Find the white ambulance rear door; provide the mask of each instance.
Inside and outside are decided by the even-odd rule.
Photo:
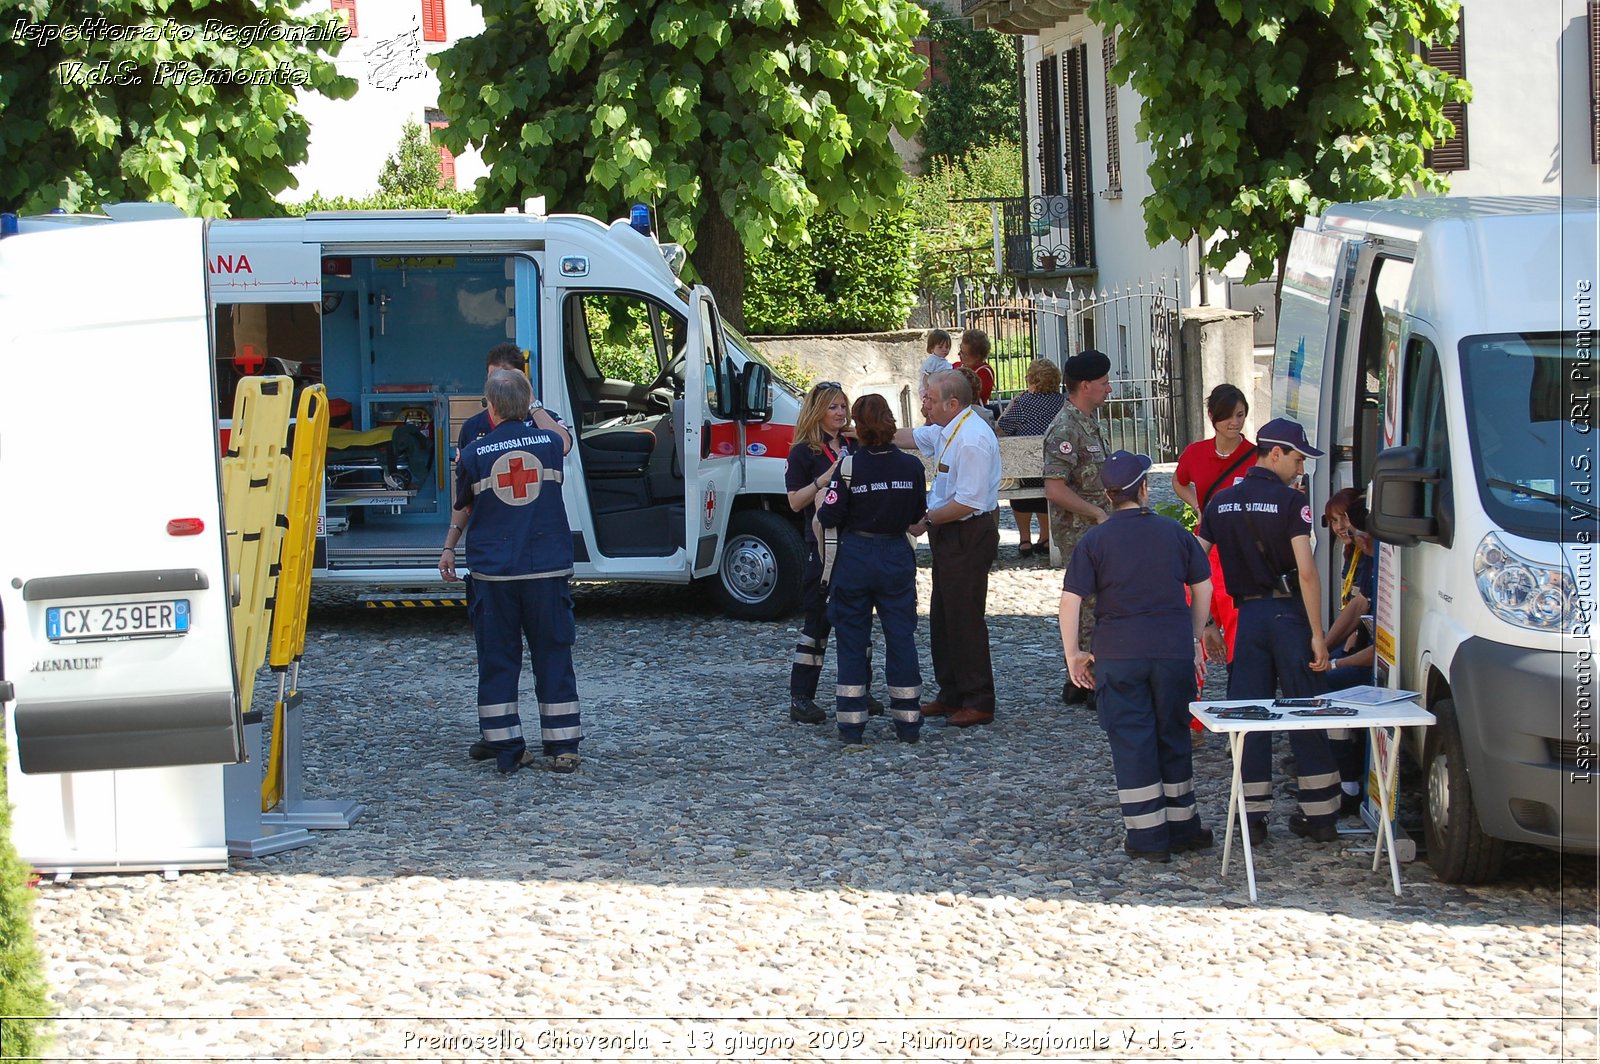
[[[7,499],[8,519],[0,524],[0,607],[3,611],[3,670],[15,700],[7,731],[22,773],[48,773],[235,762],[243,758],[239,702],[233,668],[208,302],[204,223],[196,219],[95,225],[0,240],[0,499]]]

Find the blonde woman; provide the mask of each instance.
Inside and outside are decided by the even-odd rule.
[[[1026,374],[1027,392],[1016,396],[996,424],[996,436],[1043,436],[1062,409],[1065,397],[1061,391],[1061,377],[1059,369],[1049,359],[1037,359],[1030,364]],[[1047,517],[1047,500],[1042,497],[1035,499],[1014,499],[1010,503],[1019,533],[1018,557],[1025,558],[1033,554],[1049,555],[1049,527]],[[1030,526],[1036,519],[1038,527],[1037,540],[1033,539]]]
[[[827,617],[827,598],[821,584],[822,566],[812,520],[841,458],[851,446],[843,434],[850,421],[850,402],[837,381],[819,381],[808,391],[797,419],[786,471],[786,486],[791,509],[802,517],[806,547],[802,592],[804,620],[790,673],[791,721],[816,725],[826,721],[826,713],[816,703],[815,698],[831,626]]]

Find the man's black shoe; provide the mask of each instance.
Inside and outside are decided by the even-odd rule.
[[[1130,858],[1157,863],[1170,863],[1170,853],[1166,850],[1139,850],[1133,849],[1125,842],[1124,851]]]
[[[1341,792],[1340,816],[1352,816],[1358,814],[1363,804],[1362,796],[1358,793],[1353,794]]]
[[[896,737],[899,742],[910,744],[916,744],[920,742],[920,732],[915,733],[897,733]]]
[[[1313,824],[1302,814],[1296,813],[1289,818],[1289,830],[1296,835],[1320,843],[1335,842],[1338,837],[1338,831],[1335,823]]]
[[[791,698],[790,717],[793,722],[809,724],[819,724],[826,721],[826,713],[817,705],[813,699],[805,698]]]
[[[869,716],[882,716],[885,712],[885,706],[883,702],[869,695],[866,699],[867,705],[867,711]]]
[[[1267,826],[1265,820],[1249,820],[1248,825],[1248,834],[1250,843],[1253,847],[1267,844],[1268,840]]]
[[[471,744],[468,751],[469,758],[477,763],[495,757],[495,751],[485,742],[480,740]]]
[[[1185,840],[1170,845],[1170,851],[1179,853],[1212,849],[1214,845],[1214,834],[1212,830],[1207,828],[1201,828],[1197,834]]]

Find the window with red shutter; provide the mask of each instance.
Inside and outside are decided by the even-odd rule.
[[[444,0],[421,0],[423,35],[424,41],[437,42],[447,41]]]
[[[455,192],[457,187],[456,180],[455,157],[446,146],[440,143],[437,147],[439,154],[439,165],[440,173],[439,188]],[[428,108],[427,124],[430,131],[448,127],[448,121],[439,116],[443,113],[436,109]]]
[[[350,37],[358,36],[356,0],[330,0],[330,9],[336,17],[342,14]]]
[[[1425,164],[1440,172],[1468,170],[1468,140],[1467,109],[1465,103],[1449,103],[1443,107],[1444,116],[1455,126],[1455,134],[1426,153]],[[1427,47],[1422,49],[1422,58],[1426,63],[1456,77],[1465,78],[1465,9],[1458,14],[1456,41],[1450,47]]]

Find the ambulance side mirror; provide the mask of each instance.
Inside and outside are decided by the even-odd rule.
[[[1395,546],[1413,546],[1423,541],[1438,542],[1441,538],[1439,520],[1429,512],[1428,497],[1430,486],[1436,487],[1442,480],[1439,469],[1420,466],[1421,452],[1418,447],[1397,447],[1382,451],[1375,460],[1369,492],[1369,530],[1376,540]]]
[[[773,410],[771,379],[770,370],[764,365],[753,360],[745,364],[740,380],[740,419],[747,422],[763,423],[770,420]]]

